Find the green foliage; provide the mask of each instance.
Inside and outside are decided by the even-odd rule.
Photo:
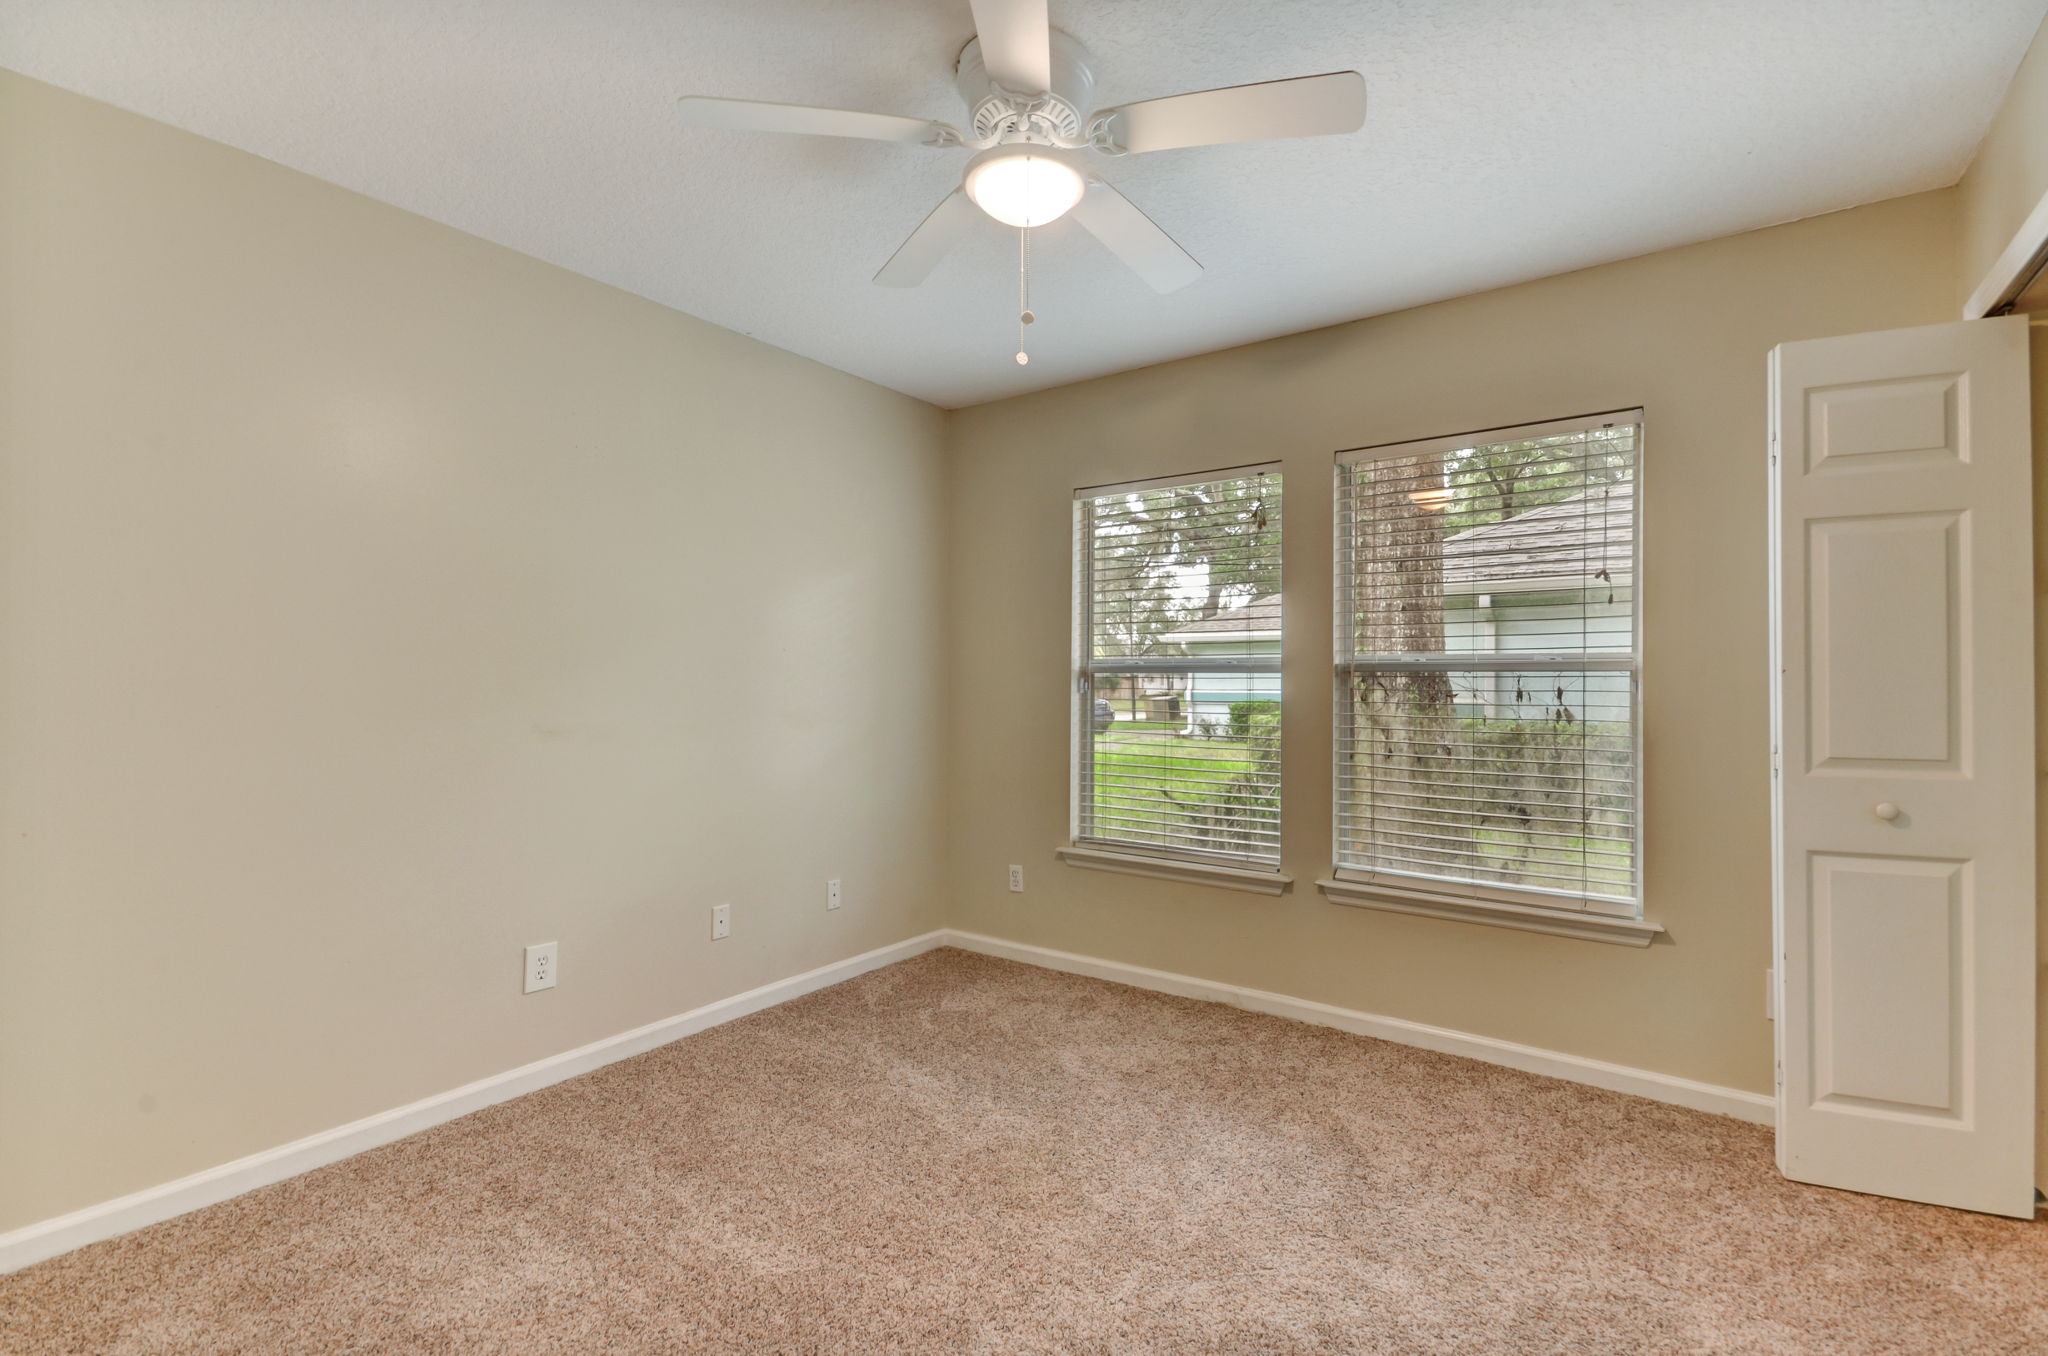
[[[1444,477],[1453,495],[1442,522],[1446,537],[1483,525],[1515,518],[1536,508],[1567,499],[1597,485],[1623,482],[1630,478],[1634,447],[1634,428],[1628,427],[1517,441],[1460,449],[1444,454]]]
[[[1633,745],[1627,724],[1579,719],[1564,705],[1537,719],[1486,719],[1459,715],[1444,706],[1430,708],[1398,685],[1361,683],[1371,734],[1353,756],[1373,763],[1382,803],[1365,805],[1357,846],[1364,856],[1384,853],[1408,865],[1467,879],[1557,887],[1560,879],[1582,876],[1587,889],[1626,894],[1633,876]]]
[[[1249,700],[1229,703],[1227,733],[1231,738],[1244,739],[1250,735],[1252,723],[1256,716],[1267,715],[1277,718],[1280,707],[1279,703],[1271,700]]]
[[[1159,652],[1158,636],[1280,590],[1279,480],[1264,474],[1222,481],[1142,491],[1093,502],[1087,522],[1097,632],[1093,638],[1099,658],[1142,656]]]
[[[1381,825],[1379,832],[1406,836],[1397,843],[1406,859],[1458,877],[1509,884],[1551,884],[1546,876],[1583,871],[1588,890],[1626,894],[1633,880],[1631,807],[1626,793],[1632,756],[1626,725],[1583,721],[1481,719],[1448,715],[1431,725],[1439,740],[1401,754],[1405,793],[1400,819],[1423,821],[1419,831]],[[1190,738],[1156,725],[1118,729],[1094,744],[1095,805],[1107,816],[1132,815],[1159,822],[1156,834],[1126,821],[1107,827],[1111,836],[1177,846],[1216,847],[1277,832],[1281,719],[1279,703],[1249,702],[1241,737]],[[1384,755],[1383,748],[1360,751],[1359,758]],[[1402,728],[1404,738],[1421,729],[1412,723]],[[1611,779],[1583,777],[1603,769]]]
[[[1104,824],[1109,835],[1130,841],[1222,849],[1249,839],[1275,839],[1279,815],[1278,745],[1280,724],[1277,703],[1259,703],[1275,709],[1251,715],[1246,739],[1150,735],[1098,739],[1095,744],[1093,793],[1097,811],[1112,822],[1120,815],[1153,820],[1161,826],[1155,833],[1128,819]]]

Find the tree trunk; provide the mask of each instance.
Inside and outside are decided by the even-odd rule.
[[[1451,680],[1443,673],[1384,670],[1360,673],[1354,698],[1360,703],[1359,744],[1351,756],[1369,761],[1374,786],[1363,831],[1374,841],[1359,845],[1368,859],[1386,854],[1466,875],[1473,865],[1471,826],[1451,811],[1459,790],[1461,760]],[[1355,632],[1361,653],[1397,656],[1437,655],[1446,650],[1443,565],[1444,505],[1440,498],[1417,503],[1414,494],[1442,489],[1444,469],[1440,453],[1371,462],[1357,502],[1356,539]]]

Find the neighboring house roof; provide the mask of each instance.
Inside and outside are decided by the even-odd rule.
[[[1228,609],[1211,618],[1189,624],[1159,636],[1163,640],[1233,640],[1278,639],[1281,631],[1281,597],[1275,594],[1253,600],[1239,607]]]
[[[1548,581],[1577,583],[1604,569],[1612,580],[1632,574],[1633,482],[1597,487],[1500,522],[1480,526],[1452,536],[1443,542],[1444,580],[1449,592],[1473,592],[1476,584],[1529,587]]]
[[[1443,573],[1447,592],[1478,593],[1478,587],[1537,587],[1546,582],[1579,584],[1604,568],[1612,580],[1626,580],[1632,573],[1633,482],[1624,482],[1588,490],[1504,521],[1475,527],[1447,538],[1443,544]],[[1276,639],[1280,635],[1281,601],[1278,594],[1258,598],[1244,605],[1163,634],[1159,639],[1172,641]]]

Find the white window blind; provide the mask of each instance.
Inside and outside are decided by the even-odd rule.
[[[1200,478],[1087,489],[1076,493],[1076,735],[1073,833],[1076,841],[1177,858],[1277,869],[1280,856],[1281,476],[1273,466],[1210,473]]]
[[[1476,899],[1632,916],[1640,913],[1636,470],[1641,431],[1640,410],[1339,454],[1337,465],[1336,786],[1335,860],[1339,876]]]

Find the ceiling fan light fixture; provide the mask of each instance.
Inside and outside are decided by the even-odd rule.
[[[1174,291],[1201,276],[1202,266],[1136,205],[1090,169],[1096,155],[1118,156],[1178,148],[1353,133],[1366,121],[1366,85],[1361,73],[1350,70],[1194,91],[1104,108],[1095,104],[1095,60],[1078,39],[1050,26],[1046,0],[970,0],[976,36],[961,49],[953,64],[954,84],[969,115],[963,127],[926,118],[698,95],[683,95],[677,107],[691,126],[830,136],[977,152],[960,184],[931,210],[873,277],[878,286],[911,288],[925,281],[948,252],[976,231],[975,210],[1013,229],[1043,226],[1071,213],[1082,228],[1160,294]],[[1026,294],[1030,229],[1020,229],[1019,365],[1029,361],[1021,339],[1031,317]]]
[[[1045,225],[1068,213],[1079,201],[1087,187],[1083,176],[1072,166],[1042,150],[1021,150],[1014,147],[996,147],[975,158],[968,167],[963,186],[969,198],[988,215],[1007,225],[1021,228]]]

